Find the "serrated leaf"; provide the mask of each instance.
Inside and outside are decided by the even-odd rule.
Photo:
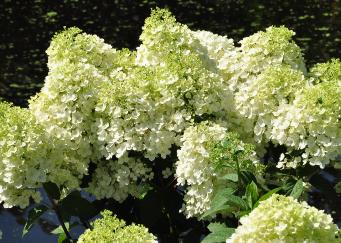
[[[246,215],[247,215],[252,211],[250,210],[243,210],[245,211],[241,211],[237,214],[238,216],[238,218],[240,218]]]
[[[227,227],[225,224],[219,223],[212,223],[208,225],[208,229],[212,232],[207,236],[206,236],[202,242],[207,243],[225,242],[227,238],[228,238],[234,233],[235,229]]]
[[[225,210],[225,212],[232,212],[232,210],[235,210],[235,207],[245,210],[249,208],[246,202],[241,198],[237,196],[233,195],[234,191],[233,189],[229,188],[225,188],[223,189],[218,191],[214,198],[212,199],[211,208],[202,217],[213,216],[219,212]]]
[[[31,209],[28,214],[28,219],[23,229],[22,236],[23,237],[27,234],[34,224],[38,218],[44,214],[48,209],[48,207],[44,205],[38,205],[38,206]]]
[[[291,196],[296,199],[298,199],[301,195],[303,191],[303,182],[300,178],[296,183],[291,192],[290,195]]]
[[[229,180],[235,182],[239,181],[238,180],[238,174],[234,173],[230,173],[232,174],[223,175],[225,176],[220,177],[220,179],[225,180]]]
[[[281,187],[277,187],[279,188],[275,188],[271,190],[259,198],[257,202],[255,203],[254,208],[258,206],[260,202],[265,200],[272,196],[272,195],[276,193],[282,189]]]
[[[238,207],[243,210],[244,210],[248,209],[248,205],[247,202],[244,201],[241,197],[233,195],[230,195],[228,198],[228,200],[227,204],[231,205],[232,206]]]
[[[63,232],[60,234],[59,233],[58,242],[59,243],[69,243],[70,242],[67,238],[66,234]]]
[[[202,243],[219,243],[224,242],[226,241],[226,237],[224,240],[224,236],[219,235],[212,233],[208,234],[201,242]]]
[[[218,206],[214,208],[212,208],[206,211],[200,218],[201,219],[205,218],[209,216],[213,216],[221,212],[228,213],[232,212],[233,211],[233,207],[232,209],[229,205],[220,205],[222,206]]]
[[[226,232],[230,231],[230,227],[229,229],[225,224],[221,223],[213,222],[215,223],[210,223],[207,227],[212,233],[223,232],[225,231]]]
[[[59,187],[55,184],[51,182],[47,182],[43,184],[43,187],[46,192],[50,198],[57,200],[61,199],[60,198],[60,194],[61,196],[60,192]]]
[[[148,184],[144,184],[146,185],[143,185],[140,191],[135,195],[134,196],[139,199],[142,200],[148,193],[150,191],[154,188]]]
[[[248,186],[247,184],[245,196],[248,206],[252,209],[254,205],[257,201],[259,197],[257,185],[252,181]]]
[[[76,216],[84,220],[86,220],[90,219],[95,216],[99,213],[97,209],[95,208],[93,204],[81,196],[81,193],[78,191],[73,191],[66,197],[62,200],[60,202],[60,210],[65,214],[71,216]]]
[[[234,193],[234,190],[230,188],[225,188],[223,189],[218,191],[214,197],[213,198],[211,204],[211,208],[217,207],[222,205],[226,203],[228,201],[228,197]]]
[[[248,185],[252,182],[253,182],[257,181],[256,177],[249,171],[240,171],[239,176],[239,178],[242,184],[246,186]]]
[[[338,182],[334,187],[334,188],[336,192],[337,193],[341,193],[341,182]]]
[[[54,229],[54,230],[49,233],[54,234],[58,235],[64,233],[64,231],[62,227],[63,226],[58,226],[58,227]],[[67,230],[69,230],[78,225],[78,224],[79,223],[75,222],[70,225],[69,222],[65,222],[64,224]]]

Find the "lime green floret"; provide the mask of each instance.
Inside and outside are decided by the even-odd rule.
[[[340,123],[338,121],[341,117],[341,103],[340,99],[341,91],[341,81],[335,80],[336,81],[323,82],[305,90],[299,102],[299,104],[307,110],[308,110],[311,115],[315,115],[326,118],[326,119],[335,121],[336,123]]]
[[[43,142],[42,130],[40,126],[36,125],[35,120],[29,111],[30,110],[14,107],[10,103],[0,102],[0,203],[3,202],[5,207],[19,206],[25,208],[29,203],[31,196],[36,201],[40,201],[40,194],[35,190],[42,181],[45,181],[46,173],[40,170],[40,163],[45,152],[46,154],[46,147]]]
[[[104,40],[95,35],[92,35],[84,33],[80,29],[76,27],[72,27],[64,30],[64,31],[55,34],[53,38],[49,47],[46,52],[49,58],[48,63],[49,69],[54,68],[54,65],[59,62],[65,64],[66,66],[67,62],[74,63],[80,62],[81,63],[87,63],[96,66],[99,70],[103,71],[107,71],[114,63],[115,56],[116,50],[109,45],[104,42]]]
[[[289,103],[291,103],[295,97],[295,94],[305,88],[306,81],[302,72],[294,69],[287,65],[280,65],[276,66],[271,66],[266,69],[257,77],[257,81],[251,86],[256,86],[257,90],[256,99],[261,103],[265,103],[277,106],[279,105],[281,101],[285,100]]]
[[[263,167],[260,163],[255,163],[251,160],[254,159],[255,151],[254,152],[255,147],[251,144],[245,143],[242,142],[238,134],[233,132],[228,132],[222,140],[211,145],[210,144],[211,148],[209,150],[209,155],[212,162],[216,168],[216,170],[220,170],[225,169],[235,172],[239,171],[237,170],[251,171],[255,173],[259,172],[261,174]]]
[[[258,242],[267,243],[273,242],[288,243],[314,243],[339,243],[340,239],[336,238],[338,233],[338,227],[334,224],[330,215],[326,214],[322,211],[310,206],[305,202],[300,203],[295,198],[274,194],[268,199],[261,202],[259,206],[255,209],[247,216],[243,217],[240,221],[241,225],[237,228],[235,232],[226,242],[229,243],[236,243],[247,242],[254,243]]]
[[[94,230],[86,230],[80,237],[78,241],[80,243],[113,243],[111,242],[120,243],[148,243],[157,242],[155,236],[148,232],[148,229],[141,225],[136,225],[134,224],[127,226],[123,220],[118,219],[115,215],[113,217],[111,212],[105,209],[101,214],[103,218],[95,220],[92,225]]]
[[[337,81],[341,82],[341,63],[340,59],[332,59],[328,62],[324,63],[319,63],[313,66],[311,70],[311,75],[318,79],[314,81],[317,82],[315,83],[330,81]]]
[[[316,64],[312,69],[312,75],[320,81],[322,82],[318,84],[309,89],[306,89],[303,95],[302,103],[304,102],[308,107],[318,113],[320,109],[325,109],[327,113],[326,115],[330,116],[330,119],[334,117],[340,119],[341,117],[341,103],[340,99],[341,91],[341,63],[339,59],[333,59],[329,62]]]
[[[320,110],[324,110],[324,116],[331,119],[341,119],[341,102],[340,98],[341,94],[341,63],[339,59],[333,59],[329,62],[316,64],[312,69],[312,75],[316,78],[322,83],[315,85],[308,89],[306,89],[301,100],[302,106],[306,106],[310,110],[312,114],[322,114]]]

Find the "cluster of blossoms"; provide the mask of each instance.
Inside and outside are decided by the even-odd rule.
[[[140,156],[152,161],[159,156],[163,158],[170,154],[172,146],[181,144],[180,139],[184,130],[197,119],[207,116],[220,117],[224,112],[226,103],[231,96],[222,78],[215,70],[216,65],[207,55],[208,51],[206,47],[200,43],[196,36],[187,26],[176,22],[174,17],[167,11],[163,10],[156,10],[146,21],[141,38],[142,44],[135,53],[127,50],[119,51],[119,65],[112,69],[108,76],[109,82],[102,82],[98,94],[99,98],[95,107],[96,121],[94,125],[97,139],[93,141],[100,154],[107,159],[114,157],[121,161],[130,156],[129,151],[138,152]],[[95,172],[95,183],[91,184],[90,191],[100,198],[105,197],[113,197],[113,188],[110,179],[103,182],[102,178],[116,178],[116,174],[109,173],[121,163],[111,165],[104,160]],[[150,179],[147,167],[135,166],[142,160],[138,159],[129,159],[130,163],[126,167],[135,169],[134,178]],[[116,192],[122,194],[126,189]],[[133,184],[131,179],[126,185]],[[117,194],[114,198],[123,197]],[[128,193],[133,194],[133,188]],[[116,170],[119,174],[123,170]]]
[[[111,242],[124,243],[129,243],[133,242],[140,243],[157,243],[156,237],[152,234],[148,232],[148,229],[141,225],[132,224],[126,227],[126,223],[122,220],[118,219],[116,216],[112,216],[112,212],[106,210],[101,213],[102,217],[103,218],[95,220],[92,224],[93,228],[92,230],[88,229],[79,237],[78,242],[81,243],[107,243]]]
[[[50,136],[44,131],[44,127],[38,123],[35,118],[29,110],[17,107],[14,107],[4,102],[0,104],[0,201],[4,203],[4,207],[21,206],[19,207],[24,208],[28,206],[31,197],[37,202],[41,201],[41,196],[38,190],[44,182],[53,182],[57,184],[73,188],[77,187],[80,176],[78,173],[78,168],[69,157],[70,152],[63,142],[56,138]]]
[[[137,190],[135,183],[138,179],[151,178],[148,174],[150,170],[135,158],[128,158],[127,154],[115,157],[103,152],[103,140],[106,123],[99,111],[100,89],[109,83],[117,71],[123,64],[123,58],[126,54],[125,51],[117,51],[96,36],[82,33],[78,28],[70,28],[55,36],[47,52],[49,59],[48,65],[49,73],[45,80],[45,84],[40,93],[30,101],[30,109],[49,136],[57,138],[69,148],[69,156],[64,160],[70,160],[73,167],[77,167],[79,178],[87,174],[90,161],[98,165],[88,190],[99,198],[112,197],[122,202],[129,194]],[[105,145],[110,146],[114,143],[123,146],[113,138],[116,134],[109,131],[110,136]],[[115,121],[111,120],[109,124],[120,125]],[[78,183],[72,188],[79,188],[80,179]]]
[[[240,41],[241,47],[227,48],[224,54],[210,55],[210,58],[214,59],[218,70],[223,77],[233,95],[232,101],[225,105],[230,107],[225,114],[229,130],[237,131],[245,141],[255,144],[259,156],[263,155],[268,142],[287,146],[288,152],[282,155],[278,167],[290,167],[294,168],[307,164],[322,168],[331,163],[336,167],[341,165],[337,158],[341,147],[340,138],[340,114],[341,104],[338,98],[340,96],[341,64],[340,60],[336,59],[326,63],[318,64],[311,69],[311,73],[307,74],[300,48],[292,40],[293,32],[283,27],[269,27],[265,32],[261,31]],[[210,42],[206,41],[209,50],[219,49],[223,44],[216,42],[223,39],[216,36],[210,35],[216,37]],[[225,47],[232,43],[228,40],[225,40]]]
[[[213,69],[215,65],[208,65],[209,61],[205,55],[205,49],[186,26],[176,22],[174,17],[167,11],[163,10],[153,11],[152,17],[147,18],[141,37],[142,45],[138,47],[136,52],[127,53],[127,58],[123,66],[114,70],[110,75],[110,83],[103,86],[99,93],[100,98],[95,110],[103,120],[103,127],[100,131],[99,137],[104,147],[103,151],[109,157],[114,156],[119,157],[130,150],[142,152],[145,158],[152,160],[159,156],[165,158],[170,152],[172,145],[179,145],[180,136],[185,128],[196,118],[206,115],[218,115],[223,109],[225,101],[229,96],[223,84],[223,80]]]
[[[93,35],[83,34],[78,28],[71,28],[55,35],[47,51],[49,72],[41,92],[31,99],[29,108],[37,119],[39,123],[43,125],[47,133],[63,141],[73,153],[69,157],[79,169],[79,175],[83,175],[87,173],[88,164],[91,158],[96,156],[95,150],[91,145],[91,131],[95,118],[93,114],[94,107],[97,100],[98,86],[103,82],[108,82],[107,74],[112,64],[116,51],[109,45],[105,44],[103,40]]]
[[[204,122],[196,126],[192,126],[186,129],[182,138],[183,145],[178,152],[178,157],[179,161],[176,164],[176,172],[177,180],[179,185],[187,185],[188,189],[184,198],[185,204],[183,210],[188,217],[199,216],[209,209],[211,204],[212,199],[218,190],[224,188],[228,185],[231,187],[236,187],[233,183],[229,183],[221,177],[227,174],[236,173],[240,169],[251,171],[257,173],[261,171],[261,166],[257,160],[251,145],[243,143],[235,133],[228,133],[226,128],[218,124],[212,124]]]
[[[281,242],[285,243],[294,242],[312,242],[321,243],[328,242],[332,243],[340,242],[340,238],[337,238],[338,228],[333,222],[331,217],[322,211],[310,206],[305,202],[300,203],[295,199],[291,197],[287,197],[275,194],[268,199],[261,202],[257,208],[252,211],[249,215],[245,216],[240,219],[241,225],[237,228],[235,232],[226,242],[229,243],[237,243],[248,242],[252,243],[261,242]]]
[[[296,96],[295,100],[291,104],[283,106],[277,111],[277,116],[273,122],[274,124],[271,133],[280,133],[283,137],[274,136],[273,140],[277,140],[278,142],[287,146],[288,150],[287,154],[282,154],[278,167],[296,167],[301,164],[308,164],[318,166],[322,168],[331,163],[336,167],[340,167],[341,163],[339,158],[341,147],[341,104],[340,100],[341,92],[341,61],[336,59],[327,63],[319,64],[312,68],[311,73],[312,78],[311,82],[315,84],[303,90],[301,94]],[[290,154],[296,150],[301,150],[303,151],[299,157]]]
[[[287,65],[294,69],[306,72],[304,61],[299,47],[293,42],[292,37],[295,33],[292,31],[284,27],[268,27],[265,32],[260,31],[248,37],[246,37],[240,41],[240,47],[234,48],[236,50],[225,53],[218,61],[218,69],[224,74],[225,78],[229,80],[229,88],[234,91],[240,90],[245,86],[252,82],[255,77],[265,69],[270,66],[283,65],[281,64]]]
[[[105,198],[112,198],[117,201],[121,202],[125,200],[129,194],[136,196],[140,195],[141,190],[143,190],[145,183],[153,178],[153,173],[150,168],[146,167],[142,162],[141,159],[130,157],[126,154],[125,155],[116,160],[103,160],[98,162],[96,170],[94,172],[92,181],[89,184],[88,191],[100,199]]]

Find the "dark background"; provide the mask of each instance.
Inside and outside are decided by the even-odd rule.
[[[103,0],[99,1],[79,0],[0,0],[0,96],[18,105],[27,106],[27,99],[40,89],[47,73],[46,63],[47,59],[45,52],[54,33],[66,27],[76,26],[88,33],[95,34],[105,39],[106,42],[119,49],[125,47],[132,49],[139,45],[139,37],[144,20],[150,13],[150,9],[156,6],[169,8],[180,22],[187,24],[193,29],[203,29],[232,38],[236,41],[265,28],[271,25],[284,25],[293,30],[297,33],[295,39],[303,50],[308,64],[325,61],[332,57],[340,57],[341,35],[341,0],[318,0],[302,0],[292,1],[274,0],[270,1],[266,0],[257,1],[247,0],[196,0],[183,1],[179,0],[160,1],[146,0]]]

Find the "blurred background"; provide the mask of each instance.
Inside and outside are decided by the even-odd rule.
[[[64,26],[68,27],[76,26],[88,33],[95,34],[105,39],[107,43],[118,49],[125,47],[133,49],[139,45],[139,37],[144,20],[150,13],[150,9],[157,6],[169,8],[181,23],[186,24],[195,30],[202,29],[233,38],[236,42],[245,37],[271,25],[284,25],[296,32],[295,40],[303,50],[308,66],[317,62],[322,62],[331,58],[341,56],[341,0],[293,0],[289,1],[281,0],[257,0],[159,0],[103,0],[99,1],[83,0],[0,0],[0,96],[18,105],[27,106],[27,99],[40,90],[47,72],[46,64],[47,60],[45,52],[54,33],[62,30]]]
[[[61,31],[64,27],[77,26],[87,33],[98,35],[115,48],[119,49],[125,47],[134,50],[139,44],[139,37],[145,18],[149,16],[151,8],[160,7],[165,7],[171,10],[179,22],[186,24],[193,30],[204,29],[234,39],[236,43],[244,37],[250,35],[271,25],[284,25],[296,32],[295,41],[302,48],[308,67],[317,62],[323,62],[333,57],[341,57],[341,0],[293,0],[289,1],[281,0],[233,0],[162,0],[158,1],[148,0],[104,0],[100,1],[78,0],[0,0],[0,97],[23,107],[27,107],[27,99],[40,90],[47,74],[47,58],[45,51],[48,47],[51,39],[55,32]],[[26,212],[18,209],[4,210],[0,208],[0,228],[4,234],[3,242],[56,242],[56,237],[47,234],[54,226],[55,220],[50,218],[45,221],[40,222],[26,238],[21,239],[21,231],[25,220]],[[313,180],[322,187],[317,189],[310,196],[313,203],[333,214],[336,221],[340,223],[340,197],[326,194],[340,177],[340,171],[327,170]]]

